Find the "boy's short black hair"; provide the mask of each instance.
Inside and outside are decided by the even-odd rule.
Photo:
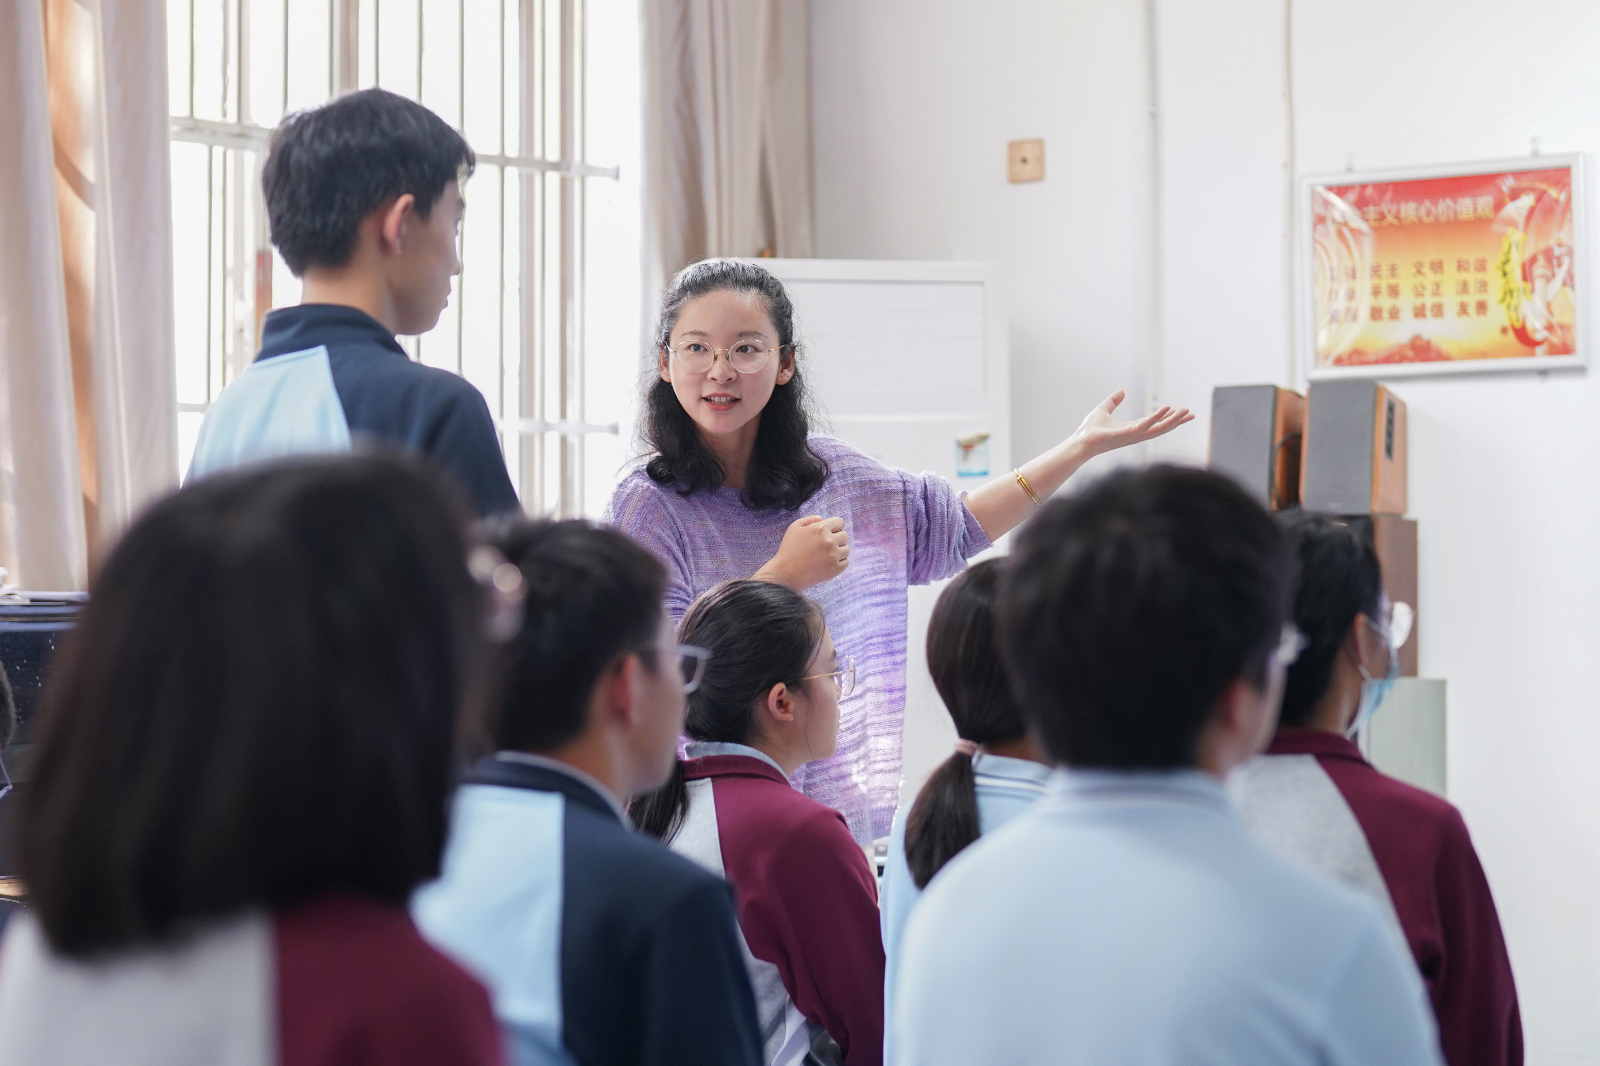
[[[1222,691],[1237,677],[1262,685],[1286,618],[1294,565],[1285,539],[1269,515],[1229,479],[1206,471],[1159,466],[1110,474],[1078,495],[1047,504],[1022,531],[1002,582],[1000,609],[1001,647],[1024,711],[1048,754],[1062,765],[1119,769],[1172,769],[1196,765],[1198,739]]]
[[[295,460],[208,477],[154,505],[123,537],[92,584],[93,597],[59,653],[47,682],[28,787],[14,816],[20,874],[45,933],[57,952],[80,957],[173,939],[203,922],[254,907],[273,910],[331,891],[359,892],[403,906],[414,887],[437,876],[457,755],[458,716],[478,675],[484,596],[467,569],[466,514],[436,474],[397,457],[369,456]]]
[[[383,89],[366,89],[288,116],[274,132],[262,175],[271,239],[294,276],[300,277],[308,267],[340,268],[350,261],[361,221],[387,202],[406,193],[415,196],[417,213],[426,219],[449,183],[465,179],[475,167],[475,154],[461,134],[424,106]]]
[[[553,752],[585,731],[591,693],[606,668],[621,656],[635,651],[651,669],[659,663],[650,642],[656,638],[662,617],[666,570],[647,550],[619,532],[583,520],[549,521],[513,517],[492,522],[486,535],[522,572],[525,584],[524,625],[505,651],[507,661],[495,741],[500,750]]]
[[[1308,641],[1306,648],[1287,671],[1280,727],[1299,728],[1310,726],[1318,704],[1329,687],[1335,661],[1358,614],[1377,619],[1383,594],[1381,565],[1374,546],[1348,525],[1324,514],[1294,512],[1280,517],[1298,559],[1298,583],[1293,606],[1293,620]]]

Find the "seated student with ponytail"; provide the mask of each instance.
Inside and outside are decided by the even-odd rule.
[[[1398,673],[1398,651],[1409,635],[1410,607],[1386,599],[1375,548],[1345,524],[1322,515],[1300,515],[1288,526],[1300,566],[1293,621],[1310,643],[1288,671],[1278,730],[1266,752],[1233,772],[1228,785],[1245,828],[1264,843],[1369,895],[1396,921],[1422,974],[1437,1019],[1441,1044],[1448,1066],[1519,1066],[1524,1061],[1519,1006],[1511,967],[1491,891],[1460,813],[1444,799],[1389,777],[1367,762],[1350,735],[1377,711]]]
[[[732,883],[767,1063],[776,1066],[878,1066],[882,1057],[883,966],[874,877],[840,813],[798,792],[789,782],[799,766],[835,752],[840,700],[853,686],[854,666],[839,660],[819,607],[783,585],[739,579],[714,587],[688,609],[678,638],[711,653],[700,687],[690,696],[686,724],[688,756],[665,788],[635,801],[631,812],[639,826]]]
[[[926,659],[936,688],[959,733],[955,752],[933,773],[908,809],[901,807],[893,826],[882,886],[881,919],[886,959],[885,1001],[894,1002],[899,945],[910,913],[922,890],[948,861],[974,841],[1018,815],[1042,795],[1051,767],[1028,732],[1019,707],[1013,697],[995,641],[996,617],[995,606],[1002,560],[982,561],[955,578],[940,595],[929,624]],[[893,1026],[885,1025],[885,1060],[892,1061]]]

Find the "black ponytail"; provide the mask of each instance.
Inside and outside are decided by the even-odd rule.
[[[754,712],[772,688],[781,682],[792,689],[804,688],[807,669],[826,630],[821,613],[814,603],[785,586],[742,578],[717,585],[692,604],[678,628],[681,642],[705,648],[711,653],[699,686],[688,698],[685,730],[691,740],[748,744],[754,737]],[[687,813],[689,798],[681,760],[665,786],[632,799],[628,812],[640,830],[667,842],[678,832]]]
[[[636,796],[629,803],[628,812],[638,830],[663,841],[670,841],[681,828],[688,809],[688,791],[682,761],[675,759],[671,775],[666,783],[656,790]]]
[[[973,566],[953,580],[939,598],[930,621],[927,642],[927,658],[934,683],[963,740],[979,745],[1022,739],[1027,729],[1011,693],[995,643],[995,604],[1001,561],[989,560]],[[917,888],[923,888],[948,861],[978,838],[981,831],[972,756],[959,749],[932,774],[915,799],[907,818],[905,840],[907,862]]]
[[[958,750],[936,769],[919,792],[908,816],[906,830],[906,858],[914,882],[919,889],[924,888],[932,878],[948,861],[980,836],[981,828],[975,790],[975,777],[972,756]]]

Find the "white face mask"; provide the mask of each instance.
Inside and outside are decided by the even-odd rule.
[[[1384,677],[1374,677],[1369,674],[1364,664],[1358,661],[1356,665],[1363,679],[1357,713],[1347,731],[1347,736],[1353,737],[1375,714],[1392,688],[1399,675],[1398,652],[1408,638],[1415,615],[1409,605],[1402,603],[1390,604],[1385,600],[1380,612],[1387,618],[1387,625],[1380,626],[1369,619],[1365,622],[1386,640],[1389,653],[1388,668]]]

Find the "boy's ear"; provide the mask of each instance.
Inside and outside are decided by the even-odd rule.
[[[380,214],[378,230],[380,250],[386,258],[403,254],[406,235],[406,224],[415,204],[415,198],[413,194],[406,193],[401,195],[385,207],[379,209]]]
[[[626,727],[634,726],[641,705],[637,698],[642,680],[643,665],[639,657],[632,653],[624,655],[609,668],[605,678],[610,689],[605,711],[616,724]]]

